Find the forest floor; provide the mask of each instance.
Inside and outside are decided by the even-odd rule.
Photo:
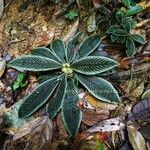
[[[150,2],[146,1],[142,1],[144,10],[134,17],[139,21],[132,32],[141,35],[145,38],[145,43],[141,45],[136,45],[136,54],[132,57],[127,57],[125,53],[125,47],[121,44],[116,44],[109,42],[102,31],[100,30],[102,26],[95,23],[99,7],[106,4],[112,7],[114,7],[119,4],[112,1],[102,0],[93,0],[89,1],[83,0],[79,1],[63,0],[56,4],[48,0],[12,0],[6,1],[3,9],[0,13],[1,18],[0,23],[0,149],[17,150],[32,149],[30,150],[44,149],[63,150],[67,149],[80,150],[105,150],[103,149],[112,150],[143,150],[150,149],[150,70]],[[112,104],[100,101],[93,97],[86,91],[80,92],[80,97],[82,101],[83,117],[79,132],[74,138],[70,138],[64,127],[60,113],[51,122],[48,118],[44,108],[39,109],[28,122],[24,122],[22,127],[12,127],[8,126],[3,123],[3,116],[4,112],[17,113],[18,106],[14,107],[14,104],[16,104],[33,90],[38,85],[37,77],[33,74],[27,74],[23,71],[23,76],[25,76],[26,87],[14,89],[13,86],[17,79],[20,72],[14,69],[7,67],[7,63],[11,60],[19,56],[29,53],[33,48],[40,47],[45,47],[55,39],[62,39],[63,41],[67,41],[79,31],[84,33],[82,38],[93,35],[98,35],[102,38],[102,42],[97,49],[96,54],[100,56],[105,56],[110,57],[119,62],[118,72],[105,76],[105,79],[109,80],[119,92],[122,99],[121,104]],[[74,19],[66,19],[65,15],[71,10],[79,13]],[[41,139],[46,136],[46,141]]]

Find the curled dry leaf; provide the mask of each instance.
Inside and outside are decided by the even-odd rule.
[[[123,123],[123,119],[124,118],[118,117],[110,119],[109,119],[102,121],[96,125],[92,127],[87,130],[89,132],[99,132],[97,131],[103,132],[107,132],[119,130],[123,129],[125,126],[124,121]]]
[[[134,149],[135,150],[147,150],[146,145],[146,143],[142,135],[141,134],[135,127],[131,126],[127,126],[127,128],[129,140],[131,144]]]
[[[150,99],[145,100],[141,101],[133,107],[132,112],[129,116],[128,118],[128,122],[135,122],[142,123],[144,121],[148,120],[150,116],[150,112],[149,114],[150,110]]]
[[[137,98],[143,93],[144,89],[144,82],[141,82],[138,86],[129,93],[129,96],[136,98]]]
[[[115,109],[118,105],[116,104],[112,104],[104,102],[101,101],[97,99],[91,95],[87,93],[85,98],[87,99],[88,103],[94,107],[94,108],[99,109],[111,110]]]
[[[86,124],[87,125],[92,126],[105,119],[108,119],[109,113],[109,111],[107,110],[100,110],[88,109],[84,109],[83,113],[83,117],[82,122]]]
[[[67,41],[75,35],[78,29],[79,25],[79,19],[77,19],[77,21],[72,25],[71,26],[65,36],[63,37],[63,41],[66,42]]]
[[[52,137],[52,124],[48,117],[46,116],[42,116],[44,117],[39,117],[23,125],[20,129],[15,131],[14,134],[13,139],[10,141],[6,143],[5,147],[8,149],[10,149],[10,146],[14,148],[15,149],[17,149],[16,145],[17,146],[21,146],[22,144],[24,145],[24,149],[33,150],[39,149],[40,150],[44,147],[47,142],[47,147],[50,146],[50,142]]]
[[[0,58],[0,79],[3,74],[5,70],[6,66],[6,61],[5,60]]]

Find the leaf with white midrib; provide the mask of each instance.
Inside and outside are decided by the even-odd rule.
[[[34,90],[25,100],[21,106],[19,110],[19,117],[21,118],[25,118],[31,115],[45,103],[52,94],[56,87],[57,87],[59,80],[58,82],[56,78],[52,78],[54,79],[50,79],[45,82],[44,82],[41,84],[35,89]]]
[[[49,116],[51,120],[54,116],[55,118],[55,116],[60,109],[61,109],[64,98],[66,91],[67,81],[67,77],[64,75],[62,75],[60,80],[61,80],[59,84],[58,85],[58,86],[54,92],[54,94],[50,99],[48,104],[48,108],[47,108],[49,115]]]
[[[112,103],[116,103],[120,102],[120,100],[119,96],[117,92],[110,82],[107,81],[99,77],[83,75],[79,74],[76,74],[75,77],[92,95],[98,99],[103,101]]]
[[[82,58],[78,60],[71,65],[71,68],[77,72],[88,75],[93,75],[98,74],[103,72],[108,71],[113,68],[117,66],[117,62],[116,61],[109,58],[98,56],[88,56],[83,58]]]
[[[40,47],[33,49],[31,52],[32,55],[41,56],[49,58],[56,61],[60,61],[58,57],[56,56],[54,52],[53,53],[50,49],[43,47]]]
[[[17,59],[11,61],[8,65],[10,67],[14,68],[18,70],[35,71],[45,71],[61,68],[61,64],[51,59],[45,57],[39,56],[23,56],[16,58]]]
[[[73,81],[70,81],[68,84],[65,97],[64,100],[62,108],[62,118],[65,126],[70,135],[70,136],[74,136],[77,132],[79,128],[81,121],[82,117],[82,113],[78,107],[77,106],[77,102],[79,99],[77,90],[75,86],[74,85]]]

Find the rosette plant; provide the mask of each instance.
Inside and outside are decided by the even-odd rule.
[[[29,55],[19,57],[11,61],[8,65],[9,66],[21,71],[43,72],[39,79],[40,84],[36,88],[31,94],[26,97],[23,103],[19,109],[18,114],[20,118],[25,118],[30,116],[44,104],[48,101],[47,106],[47,110],[51,119],[52,119],[56,116],[57,112],[61,110],[63,120],[65,127],[71,136],[74,136],[77,132],[79,128],[81,122],[82,116],[82,112],[77,105],[79,99],[77,85],[82,86],[86,89],[95,97],[100,100],[112,103],[119,103],[120,99],[117,92],[111,83],[110,83],[104,79],[94,76],[97,74],[103,73],[112,69],[117,66],[117,62],[109,58],[98,56],[90,56],[91,53],[97,48],[100,43],[100,38],[97,36],[91,36],[84,40],[78,46],[78,37],[80,36],[80,32],[71,39],[65,43],[61,40],[55,40],[50,44],[50,48],[39,47],[32,50]]]

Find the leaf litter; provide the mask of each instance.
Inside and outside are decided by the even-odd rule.
[[[149,132],[149,126],[150,122],[149,117],[150,105],[150,98],[149,94],[150,86],[150,66],[149,29],[149,25],[148,10],[150,6],[150,2],[146,1],[142,1],[137,4],[143,7],[143,11],[136,15],[137,22],[135,29],[132,30],[132,33],[140,34],[144,36],[146,40],[145,44],[142,45],[137,48],[137,53],[133,58],[128,58],[123,54],[124,48],[122,45],[109,44],[100,30],[96,23],[97,12],[94,10],[100,8],[102,4],[108,7],[117,6],[119,2],[118,3],[102,0],[82,1],[73,2],[71,5],[67,0],[56,4],[53,2],[39,0],[36,2],[31,0],[29,3],[26,1],[22,2],[18,0],[10,3],[5,2],[3,7],[3,0],[0,0],[0,48],[1,55],[0,64],[0,136],[6,134],[3,144],[0,148],[7,149],[15,149],[19,148],[26,149],[67,149],[67,148],[75,150],[90,149],[95,150],[99,149],[100,145],[105,149],[114,149],[123,148],[127,149],[144,150],[148,149],[149,141],[150,137]],[[54,39],[62,39],[66,42],[79,31],[84,32],[82,39],[88,35],[94,35],[99,34],[103,39],[104,37],[105,46],[95,50],[95,54],[111,57],[121,63],[116,73],[108,74],[103,77],[108,80],[117,88],[122,99],[122,103],[118,105],[100,101],[90,95],[87,91],[83,91],[81,95],[79,107],[84,112],[80,129],[77,135],[72,140],[68,135],[64,128],[60,114],[52,120],[48,119],[48,115],[45,110],[45,108],[41,108],[30,120],[21,122],[18,123],[17,112],[16,112],[15,116],[11,116],[14,107],[13,104],[17,105],[19,100],[32,91],[37,84],[37,74],[29,74],[28,85],[21,90],[17,89],[14,93],[12,86],[17,78],[18,72],[12,69],[6,68],[6,63],[10,61],[14,57],[29,53],[31,49],[41,46],[46,46]],[[76,10],[80,14],[74,21],[66,21],[64,15],[65,15],[64,10],[69,10],[71,9]],[[5,124],[3,114],[10,114],[5,118],[14,119],[16,121],[12,128]],[[5,54],[9,54],[8,58]]]

